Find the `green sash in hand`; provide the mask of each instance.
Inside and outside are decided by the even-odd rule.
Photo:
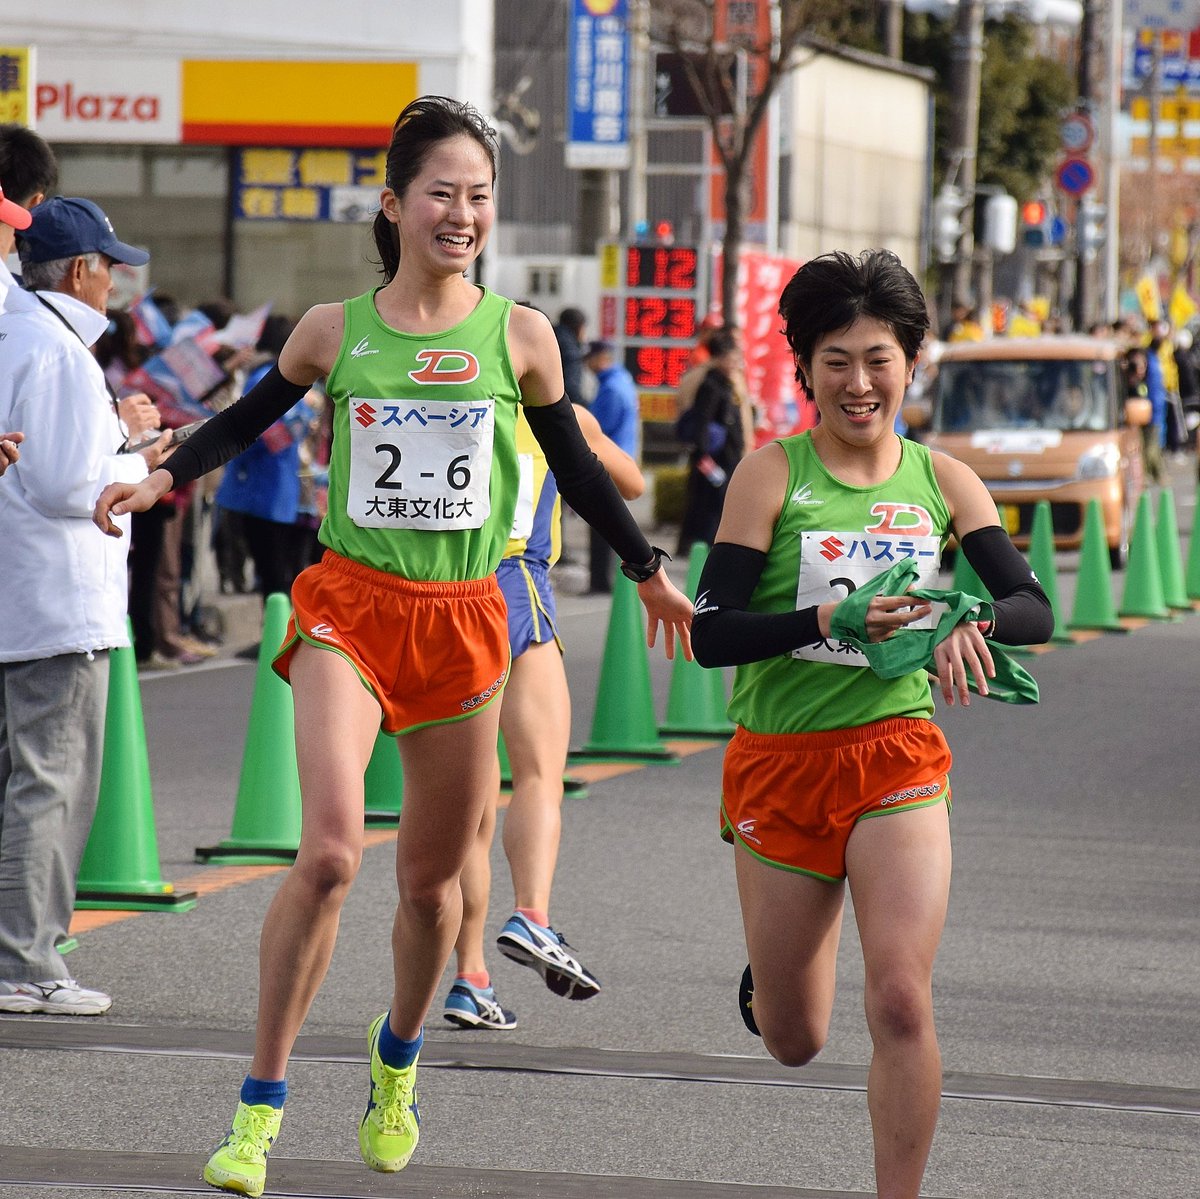
[[[837,605],[831,620],[831,639],[847,643],[863,653],[875,674],[882,679],[896,679],[921,668],[935,675],[934,649],[962,620],[993,621],[993,610],[990,601],[959,591],[925,588],[909,589],[918,576],[918,567],[912,559],[904,559],[864,584]],[[898,596],[943,603],[947,606],[934,628],[902,628],[883,641],[868,641],[865,620],[870,601],[877,595]],[[988,697],[1010,703],[1036,703],[1040,699],[1037,681],[994,642],[988,642],[996,672],[995,677],[987,680]],[[979,692],[973,675],[968,675],[969,690]]]

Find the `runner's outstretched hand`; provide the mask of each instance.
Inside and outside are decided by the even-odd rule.
[[[152,469],[148,477],[138,484],[117,482],[107,485],[100,494],[93,512],[93,522],[107,535],[118,538],[122,536],[122,530],[111,518],[128,513],[147,511],[172,488],[174,481],[172,475],[164,470]],[[164,433],[164,442],[169,440]],[[153,449],[159,449],[157,442]]]
[[[673,660],[677,635],[686,661],[693,661],[690,633],[693,605],[684,594],[677,589],[667,576],[665,569],[659,569],[650,579],[637,585],[638,594],[646,610],[648,621],[647,646],[655,648],[660,623],[664,630],[664,651],[667,660]]]

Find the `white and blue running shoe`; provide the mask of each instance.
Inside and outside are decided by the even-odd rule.
[[[599,982],[572,953],[566,939],[551,927],[538,925],[519,913],[515,913],[504,926],[496,942],[504,955],[517,963],[536,969],[542,976],[548,988],[556,994],[574,1000],[585,1000],[597,994],[601,988]]]
[[[455,980],[448,994],[443,1013],[446,1020],[463,1028],[482,1028],[504,1030],[515,1028],[517,1024],[516,1015],[501,1006],[491,985],[481,989],[460,978]]]

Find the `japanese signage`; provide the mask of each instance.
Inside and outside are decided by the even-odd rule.
[[[351,412],[350,478],[347,505],[352,520],[361,527],[439,530],[480,529],[490,514],[490,472],[494,435],[494,400],[488,399],[453,401],[399,398],[356,401]],[[468,366],[476,359],[466,351],[422,351],[428,355],[452,356]]]
[[[1131,56],[1127,59],[1129,75],[1124,83],[1127,88],[1141,89],[1152,81],[1157,60],[1157,89],[1164,92],[1183,87],[1191,91],[1200,90],[1200,27],[1185,31],[1177,27],[1159,28],[1144,26],[1136,29]]]
[[[234,210],[238,218],[249,220],[274,220],[351,222],[365,220],[378,209],[380,189],[384,186],[386,151],[327,149],[251,148],[235,152]]]
[[[715,37],[719,43],[731,43],[741,46],[770,46],[771,38],[771,0],[716,0],[713,19]],[[770,206],[772,171],[767,122],[763,122],[755,136],[753,150],[748,164],[750,180],[749,204],[744,214],[744,232],[746,242],[767,246],[771,219]],[[715,238],[722,237],[725,223],[725,171],[719,152],[714,145],[711,154],[710,204]],[[747,65],[749,95],[754,96],[766,85],[768,66],[764,55],[751,53]]]
[[[27,47],[10,47],[0,46],[0,123],[15,123],[33,126],[31,99],[34,77],[34,49]]]
[[[568,131],[565,162],[569,169],[626,169],[630,164],[628,117],[628,86],[630,67],[628,0],[572,0],[568,32],[567,95]]]
[[[795,378],[795,365],[792,353],[782,332],[778,309],[780,293],[802,263],[781,257],[758,254],[742,254],[740,262],[736,298],[738,327],[741,331],[746,387],[757,413],[756,440],[758,444],[808,428],[814,423],[815,406],[805,399]]]

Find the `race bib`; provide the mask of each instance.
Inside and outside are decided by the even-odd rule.
[[[351,521],[363,528],[420,529],[434,531],[480,529],[490,514],[490,481],[495,423],[493,398],[458,401],[391,399],[351,400],[350,470],[347,507]]]
[[[801,533],[801,566],[796,599],[797,610],[829,602],[839,602],[900,560],[911,559],[918,565],[916,587],[936,586],[940,562],[939,537],[935,535],[909,535],[890,533],[809,531]],[[868,666],[866,656],[846,642],[824,640],[793,650],[791,656],[799,659],[859,667]],[[936,604],[933,613],[907,627],[926,628],[936,627],[939,612]]]

